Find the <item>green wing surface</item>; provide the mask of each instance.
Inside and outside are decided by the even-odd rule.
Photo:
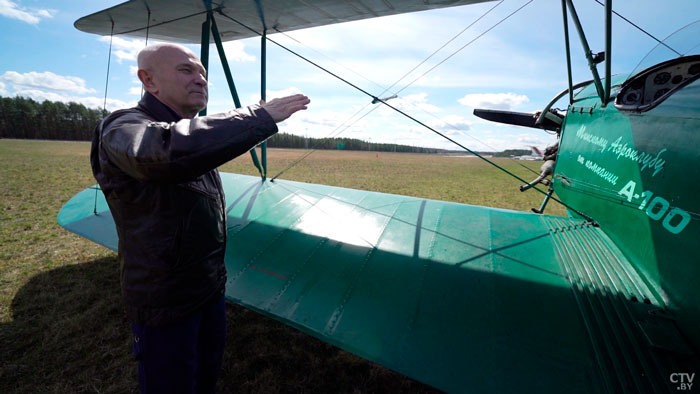
[[[360,356],[448,392],[670,392],[668,380],[671,366],[678,368],[693,362],[672,323],[663,317],[662,302],[601,230],[580,220],[289,181],[261,182],[260,178],[221,173],[228,205],[227,298]],[[76,195],[59,213],[58,221],[65,228],[112,249],[117,246],[114,225],[101,192],[91,188]]]

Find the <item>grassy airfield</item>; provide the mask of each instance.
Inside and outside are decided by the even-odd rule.
[[[130,327],[122,312],[116,254],[60,228],[55,221],[58,210],[74,194],[95,183],[89,167],[89,143],[72,142],[0,140],[0,393],[136,393],[136,365],[131,356]],[[228,340],[218,392],[285,393],[434,392],[431,388],[347,353],[239,306],[228,305]],[[519,193],[518,182],[477,158],[376,152],[317,151],[280,177],[285,179],[527,211],[540,205],[542,195],[534,191]],[[302,155],[305,151],[276,149],[268,152],[268,175],[272,177]],[[541,162],[519,162],[508,159],[494,159],[497,163],[528,180],[536,176],[520,165],[538,170]],[[245,155],[223,166],[222,171],[257,175],[249,156]],[[553,201],[547,209],[550,214],[564,215],[564,209]]]

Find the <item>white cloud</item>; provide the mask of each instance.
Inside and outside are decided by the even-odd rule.
[[[474,108],[501,109],[502,110],[511,110],[521,104],[529,102],[529,98],[524,95],[519,95],[512,93],[485,93],[483,94],[469,94],[458,100],[459,103],[466,106]]]
[[[412,111],[421,110],[431,113],[440,112],[440,108],[434,105],[428,103],[427,97],[428,93],[420,93],[404,96],[400,96],[397,98],[387,101],[388,104],[405,112],[411,113]],[[395,112],[394,110],[381,104],[383,108],[380,110],[383,114]]]
[[[121,64],[123,60],[132,61],[136,61],[138,52],[145,47],[145,41],[138,39],[128,39],[117,37],[102,36],[97,39],[103,42],[109,43],[112,39],[112,47],[113,53],[117,58],[117,62]]]
[[[340,125],[341,121],[338,116],[343,116],[335,111],[324,110],[319,112],[309,114],[303,113],[299,115],[297,120],[300,122],[306,123],[310,125],[315,126],[336,127]],[[349,116],[345,115],[346,119]]]
[[[297,115],[299,121],[307,124],[307,126],[323,126],[335,129],[337,127],[339,132],[341,128],[349,127],[352,129],[361,129],[362,125],[360,119],[355,123],[352,122],[360,116],[362,115],[357,115],[353,117],[353,113],[347,113],[329,110],[322,110],[324,111],[308,112],[302,112]]]
[[[267,100],[272,100],[270,99],[285,97],[291,95],[302,93],[300,89],[296,87],[293,86],[282,90],[266,90],[266,96]]]
[[[323,110],[321,111],[301,111],[280,124],[280,130],[284,132],[316,138],[333,137],[367,138],[366,136],[357,134],[367,130],[367,124],[364,119],[358,121],[356,116],[351,120],[352,112],[342,112],[330,110]]]
[[[130,88],[129,89],[127,94],[140,96],[142,91],[142,88],[139,86],[135,86]]]
[[[534,134],[527,134],[524,136],[517,132],[502,132],[494,133],[490,130],[485,130],[478,133],[466,135],[458,141],[471,149],[479,151],[502,151],[508,149],[527,149],[533,145],[542,148],[551,144],[556,141],[556,137],[543,133],[542,135]],[[451,149],[458,149],[455,145]]]
[[[256,60],[256,57],[245,52],[245,44],[240,41],[228,41],[223,44],[224,50],[228,61],[247,62],[251,62]]]
[[[39,9],[22,7],[15,3],[9,0],[0,0],[0,15],[5,16],[5,17],[18,20],[34,25],[38,24],[43,19],[53,17],[56,11],[47,9]]]
[[[48,92],[40,90],[34,89],[25,89],[14,92],[13,96],[18,96],[27,97],[37,101],[41,102],[45,100],[54,101],[60,101],[65,102],[74,101],[76,100],[65,100],[65,96],[58,93],[52,92]]]
[[[266,100],[269,101],[276,98],[286,97],[287,96],[301,93],[303,91],[293,86],[288,88],[280,90],[266,90]],[[248,104],[242,103],[244,105],[257,104],[261,99],[261,95],[258,93],[249,96],[249,100]]]
[[[472,123],[461,116],[457,115],[449,115],[440,118],[429,120],[431,121],[426,122],[429,126],[445,134],[456,136],[465,134],[465,131],[470,129]]]
[[[21,74],[14,71],[8,71],[0,76],[0,94],[7,96],[24,96],[40,102],[45,100],[65,102],[77,102],[91,108],[102,108],[104,104],[104,98],[92,96],[85,97],[80,95],[95,93],[95,89],[87,88],[84,80],[78,77],[57,75],[51,72],[30,72]],[[107,109],[111,111],[121,108],[132,107],[135,103],[112,99],[107,99]]]
[[[523,146],[536,146],[542,149],[552,143],[552,139],[548,135],[529,133],[521,133],[517,139],[518,142]]]
[[[85,97],[73,96],[64,94],[33,89],[16,90],[13,94],[15,96],[20,96],[27,97],[39,102],[46,100],[53,101],[58,101],[66,103],[71,102],[75,102],[80,103],[90,108],[95,108],[99,109],[103,108],[104,102],[104,98],[90,96],[92,97]],[[112,112],[113,110],[135,106],[136,102],[127,102],[120,100],[107,98],[106,109]]]
[[[85,82],[82,78],[70,76],[63,76],[55,74],[51,72],[30,72],[22,74],[14,71],[8,71],[0,76],[0,81],[4,82],[11,85],[16,89],[23,88],[32,88],[47,89],[55,91],[68,92],[79,94],[94,93],[96,90],[85,87]]]

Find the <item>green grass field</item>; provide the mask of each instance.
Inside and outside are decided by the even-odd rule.
[[[89,143],[0,140],[0,393],[119,393],[136,392],[136,363],[132,361],[130,327],[122,312],[116,254],[60,228],[55,221],[58,210],[74,194],[95,183],[89,167]],[[292,392],[333,393],[386,392],[434,392],[431,388],[354,356],[239,306],[228,305],[228,338],[219,392],[283,393]],[[317,151],[280,178],[316,183],[526,211],[541,204],[542,195],[533,191],[520,193],[518,182],[476,158],[368,152]],[[268,154],[269,174],[273,176],[304,153],[297,150],[271,150]],[[519,165],[524,164],[536,170],[541,163],[496,159],[499,163],[527,180],[536,176]],[[223,166],[222,171],[257,174],[247,154]],[[564,209],[552,202],[547,213],[563,215]]]

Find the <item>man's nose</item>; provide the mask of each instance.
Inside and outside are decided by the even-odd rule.
[[[206,86],[208,82],[205,76],[199,73],[198,72],[197,77],[194,82],[199,85],[204,86]]]

